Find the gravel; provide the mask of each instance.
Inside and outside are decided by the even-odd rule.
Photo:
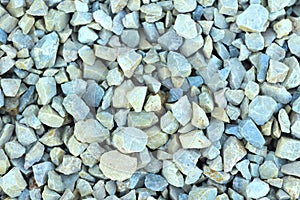
[[[131,0],[85,1],[0,0],[0,199],[59,199],[142,200],[255,199],[300,199],[300,188],[299,160],[300,156],[300,68],[299,64],[300,52],[300,2],[295,0],[240,1],[236,0]]]

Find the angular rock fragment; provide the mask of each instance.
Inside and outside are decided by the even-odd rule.
[[[27,146],[31,144],[37,140],[35,133],[32,129],[24,125],[17,122],[16,125],[15,129],[17,138],[20,143],[25,146]]]
[[[19,90],[21,84],[21,80],[19,79],[6,78],[2,78],[1,81],[1,85],[4,95],[8,97],[15,97],[17,94]]]
[[[191,39],[197,36],[197,30],[195,21],[188,15],[186,14],[178,14],[173,27],[176,32],[178,35],[183,37],[186,39]]]
[[[246,189],[246,191],[247,197],[252,198],[259,198],[263,197],[268,194],[268,193],[270,189],[269,185],[266,183],[257,178],[256,178],[251,182],[250,182]]]
[[[236,0],[231,1],[229,0],[220,0],[218,3],[218,7],[220,14],[223,14],[232,16],[236,15],[238,8],[238,1]]]
[[[79,121],[85,119],[90,110],[88,106],[86,104],[78,95],[74,94],[70,94],[65,97],[63,101],[63,105],[67,112],[73,116],[76,121]]]
[[[128,0],[111,0],[110,3],[111,8],[112,12],[113,13],[117,13],[124,8],[127,4]]]
[[[43,16],[47,14],[48,12],[48,8],[46,4],[43,0],[34,0],[29,8],[26,12],[31,15],[34,16]]]
[[[117,60],[125,76],[125,77],[130,78],[133,74],[135,70],[141,62],[142,58],[142,56],[134,51],[135,50],[131,50],[127,52],[122,54],[117,57]]]
[[[197,3],[196,4],[196,0],[174,0],[174,8],[181,13],[185,13],[193,11],[196,7]]]
[[[203,186],[199,187],[193,187],[191,191],[190,190],[189,195],[188,199],[190,200],[205,199],[216,199],[217,193],[217,188],[210,186]]]
[[[154,125],[158,122],[158,118],[154,112],[147,112],[141,111],[143,112],[129,112],[127,120],[127,124],[129,127],[142,128],[140,129],[147,128],[148,128]]]
[[[128,101],[133,108],[135,112],[141,112],[143,107],[147,91],[147,87],[142,86],[139,86],[135,87],[127,93],[126,97]]]
[[[171,27],[168,31],[159,37],[157,41],[162,47],[163,48],[170,51],[175,51],[179,49],[179,48],[183,43],[183,38],[177,34],[173,28]]]
[[[180,142],[183,148],[190,149],[201,149],[209,147],[211,144],[211,143],[208,138],[204,135],[203,131],[199,130],[195,130],[188,133],[182,134],[179,137]]]
[[[278,141],[276,148],[275,155],[280,158],[286,159],[292,161],[294,161],[300,157],[300,141],[295,139],[285,137],[281,137]]]
[[[170,71],[172,75],[172,76],[177,77],[177,76],[182,77],[186,77],[190,75],[191,71],[191,65],[186,58],[182,55],[176,52],[171,51],[171,52],[168,53],[167,60],[167,66]]]
[[[187,96],[182,96],[172,107],[172,112],[174,116],[179,123],[184,126],[191,120],[192,116],[192,110],[191,105],[189,101]]]
[[[300,41],[300,36],[296,35],[292,35],[288,41],[288,46],[292,54],[293,54],[299,58],[300,56],[300,49],[298,45],[297,45]]]
[[[48,105],[44,106],[39,110],[38,116],[38,119],[44,124],[50,127],[57,128],[58,128],[62,126],[64,122],[64,118],[62,117]]]
[[[147,188],[154,191],[164,191],[168,184],[168,183],[162,176],[155,174],[148,174],[145,179],[145,184],[146,188]]]
[[[64,155],[63,158],[62,163],[56,168],[56,172],[57,171],[63,174],[67,175],[71,175],[71,174],[79,172],[81,170],[81,166],[82,162],[79,158],[72,156],[68,155]]]
[[[47,182],[48,172],[52,170],[54,170],[54,166],[51,162],[47,161],[41,163],[34,165],[33,165],[32,169],[35,181],[38,187],[42,186]]]
[[[299,198],[300,192],[299,188],[300,184],[300,179],[298,178],[296,178],[292,176],[287,176],[283,178],[283,183],[282,187],[284,191],[285,191],[289,194],[289,198],[295,199]]]
[[[136,170],[137,168],[137,159],[134,157],[130,157],[132,156],[125,155],[115,150],[104,153],[101,157],[99,165],[100,169],[106,177],[111,179],[114,180],[123,181],[131,177]]]
[[[246,120],[242,120],[239,124],[239,131],[240,133],[244,138],[247,141],[252,145],[258,148],[263,148],[261,147],[265,144],[265,140],[262,134],[251,119],[244,119]]]
[[[270,83],[274,83],[283,82],[285,79],[288,73],[289,69],[290,68],[283,63],[271,59],[270,61],[269,68],[267,74],[267,81]]]

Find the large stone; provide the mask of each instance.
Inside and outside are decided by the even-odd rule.
[[[75,124],[74,133],[75,136],[80,142],[87,143],[99,142],[100,143],[102,142],[109,137],[109,130],[103,127],[97,120],[93,119],[88,119],[84,121],[80,121]]]
[[[192,200],[207,199],[216,199],[218,191],[217,192],[217,188],[209,186],[202,186],[200,187],[193,187],[191,191],[190,191],[188,196],[188,200]]]
[[[143,131],[137,128],[131,127],[121,127],[117,129],[111,134],[113,135],[112,142],[115,147],[120,151],[124,153],[142,152],[145,148],[147,143],[148,135]]]
[[[250,182],[246,189],[246,191],[247,197],[257,199],[263,197],[269,193],[270,189],[269,185],[266,183],[257,178],[256,178],[251,182]]]
[[[4,95],[8,97],[15,97],[17,94],[19,90],[21,84],[21,80],[20,79],[10,78],[2,78],[1,81],[1,85]]]
[[[147,87],[143,86],[138,86],[136,87],[135,87],[127,93],[126,97],[128,101],[133,108],[135,112],[141,112],[143,107],[146,96],[147,91]]]
[[[51,32],[40,39],[31,51],[31,55],[35,63],[36,68],[39,69],[49,68],[54,66],[55,64],[59,43],[59,39],[58,35],[54,32]]]
[[[278,141],[276,148],[275,155],[280,158],[286,159],[292,161],[294,161],[300,157],[300,141],[295,139],[285,137],[281,137]]]
[[[265,140],[262,134],[251,119],[244,119],[246,120],[242,120],[239,124],[239,131],[240,133],[244,138],[247,141],[252,145],[258,148],[262,148],[265,143]]]
[[[7,194],[9,197],[14,198],[20,196],[23,190],[26,188],[27,184],[22,175],[20,171],[17,167],[14,167],[6,174],[2,177],[0,179],[0,186],[5,194]]]
[[[46,1],[40,0],[34,0],[29,8],[26,12],[31,15],[34,16],[45,16],[48,12],[48,7],[45,2]]]
[[[172,105],[172,112],[174,116],[179,123],[184,126],[191,120],[192,116],[192,109],[191,105],[187,96],[186,95],[182,97],[181,97],[176,103]]]
[[[239,15],[237,17],[236,23],[241,30],[248,32],[261,32],[266,31],[269,14],[268,10],[266,8],[259,4],[249,4],[251,5]]]
[[[171,73],[173,77],[186,77],[190,75],[191,73],[191,65],[186,58],[182,55],[176,52],[171,51],[171,52],[168,53],[167,60],[167,66]]]
[[[104,29],[111,30],[113,25],[112,18],[102,10],[98,10],[93,13],[93,17],[97,23],[99,23]]]
[[[136,50],[131,50],[124,53],[122,54],[117,57],[117,60],[121,68],[124,73],[125,77],[130,78],[133,74],[135,70],[141,62],[142,60],[142,56],[139,54],[134,51]]]
[[[175,30],[171,27],[168,31],[159,37],[157,41],[161,46],[164,49],[171,51],[175,51],[179,49],[179,48],[183,43],[183,38],[177,34]]]
[[[195,21],[188,15],[186,14],[178,14],[173,27],[176,32],[178,35],[183,37],[186,39],[191,39],[197,36],[197,30]]]
[[[115,150],[104,153],[101,157],[99,165],[100,169],[107,178],[114,180],[123,181],[131,177],[136,170],[137,168],[137,159],[134,157],[130,157],[132,156],[125,155]]]
[[[249,117],[258,125],[262,125],[266,123],[272,116],[276,109],[277,105],[276,101],[272,98],[268,96],[256,96],[249,105]]]
[[[191,11],[195,10],[195,9],[197,5],[196,0],[174,0],[174,7],[178,12],[183,13],[191,12]]]
[[[239,160],[240,161],[247,153],[247,152],[244,147],[244,146],[236,137],[232,136],[230,136],[225,142],[223,146],[223,161],[224,171],[229,173]]]
[[[269,83],[276,83],[283,82],[285,79],[288,73],[289,69],[289,67],[283,63],[275,60],[270,60],[269,68],[267,73],[267,77],[266,78]]]
[[[63,101],[63,105],[67,112],[73,116],[76,121],[79,121],[85,119],[90,110],[88,106],[86,104],[78,95],[74,94],[70,94],[65,97]]]

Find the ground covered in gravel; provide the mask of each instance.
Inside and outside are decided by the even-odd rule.
[[[0,199],[39,200],[71,200],[75,199],[96,200],[233,200],[252,199],[270,200],[299,199],[300,187],[300,0],[292,0],[0,0],[0,189]]]

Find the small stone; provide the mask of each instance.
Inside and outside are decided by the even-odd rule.
[[[251,5],[239,15],[237,17],[236,23],[241,30],[248,32],[262,32],[266,31],[269,14],[268,10],[266,8],[259,4],[249,4]]]
[[[290,19],[283,19],[273,25],[273,28],[277,35],[277,38],[281,38],[288,35],[292,30],[293,26],[292,25],[292,21],[291,23]]]
[[[192,110],[191,105],[187,96],[186,95],[182,97],[176,102],[176,103],[172,105],[172,112],[177,121],[183,126],[184,126],[191,120],[192,116]]]
[[[253,100],[259,93],[259,85],[253,81],[249,81],[246,86],[245,89],[245,95],[251,100]]]
[[[38,119],[44,124],[50,127],[57,128],[61,127],[65,121],[63,117],[62,117],[48,105],[44,106],[39,110],[38,116]]]
[[[163,131],[169,134],[172,134],[176,132],[179,127],[179,123],[178,122],[172,113],[172,112],[169,111],[161,117],[160,122],[160,126]]]
[[[223,160],[224,172],[230,172],[232,169],[236,164],[239,161],[247,154],[247,151],[245,149],[243,144],[235,137],[234,136],[230,136],[225,142],[223,146]]]
[[[299,59],[300,55],[300,49],[298,45],[295,44],[298,44],[300,41],[300,36],[293,34],[295,35],[292,35],[288,41],[288,46],[292,54],[296,55]]]
[[[203,149],[208,147],[212,144],[211,143],[207,137],[204,134],[202,130],[196,130],[188,133],[182,134],[179,137],[180,142],[183,148],[188,149]]]
[[[256,96],[252,101],[249,106],[249,117],[258,125],[262,125],[266,123],[272,116],[276,109],[277,105],[276,101],[272,98],[268,96],[262,96],[258,95],[260,96]]]
[[[82,198],[83,197],[84,197],[92,194],[93,192],[93,190],[89,182],[83,179],[78,179],[77,182],[76,188],[77,188]]]
[[[0,179],[0,186],[5,194],[12,198],[20,196],[22,192],[27,186],[27,184],[22,175],[20,171],[17,167],[14,167],[7,173],[2,177]]]
[[[111,17],[102,10],[98,10],[93,13],[93,17],[97,23],[99,23],[104,29],[111,30],[113,25],[113,22]]]
[[[188,200],[192,200],[205,199],[216,199],[218,191],[217,192],[217,188],[209,186],[203,186],[199,187],[193,187],[191,191],[189,193]]]
[[[7,171],[11,165],[8,158],[3,149],[0,149],[0,175],[2,175],[6,174]]]
[[[299,178],[300,178],[299,168],[300,166],[300,161],[296,161],[294,162],[293,162],[282,165],[280,171],[285,174],[295,176]]]
[[[83,61],[84,62],[89,65],[93,65],[94,64],[96,59],[95,55],[93,51],[89,46],[85,45],[83,46],[78,50],[78,54],[79,56]]]
[[[46,182],[47,181],[48,173],[49,171],[54,170],[54,165],[50,162],[46,161],[32,166],[32,169],[35,181],[38,187],[39,187],[43,186]]]
[[[168,185],[168,183],[162,176],[155,174],[148,174],[145,178],[145,184],[146,188],[147,188],[153,191],[164,191]]]
[[[236,164],[236,168],[240,171],[242,175],[245,179],[250,180],[251,178],[251,174],[249,168],[250,161],[245,159],[246,160],[243,160]]]
[[[16,135],[18,140],[23,146],[27,146],[31,144],[37,140],[36,136],[34,132],[32,129],[24,125],[17,122],[16,121],[15,132],[16,130]]]
[[[110,5],[112,12],[113,13],[117,13],[123,9],[127,4],[128,0],[112,0],[110,1]]]
[[[69,39],[64,43],[63,48],[63,57],[66,62],[70,62],[75,61],[78,57],[77,53],[78,49],[77,45]]]
[[[101,104],[100,103],[104,96],[104,92],[105,93],[102,87],[100,87],[98,83],[96,81],[92,80],[88,80],[87,83],[87,88],[81,91],[84,92],[85,92],[82,97],[82,98],[88,106],[93,107],[97,107]]]
[[[0,43],[5,44],[6,44],[7,40],[7,33],[3,30],[0,28]],[[23,28],[20,26],[19,24],[20,28]]]
[[[222,0],[218,2],[218,7],[220,14],[228,15],[233,16],[235,16],[237,14],[238,6],[238,1],[236,0],[232,1],[228,0]]]
[[[54,78],[52,77],[43,77],[39,79],[36,85],[36,89],[39,96],[40,101],[42,105],[46,105],[46,104],[50,103],[51,99],[55,96],[57,92],[56,89],[56,83]]]
[[[184,179],[183,176],[178,169],[175,164],[173,162],[166,160],[165,159],[163,163],[162,174],[169,184],[170,184],[176,187],[183,187],[184,183]]]
[[[239,105],[242,101],[244,97],[244,93],[243,90],[227,90],[225,93],[225,94],[227,101],[234,105]]]
[[[82,26],[78,31],[78,41],[82,43],[89,43],[93,42],[98,39],[98,36],[93,30],[86,26]]]
[[[22,30],[23,34],[28,34],[34,24],[35,20],[34,17],[33,17],[30,15],[27,14],[23,15],[23,16],[18,23],[19,26]],[[1,38],[0,40],[1,42]]]
[[[34,0],[29,8],[26,12],[29,14],[33,16],[45,16],[48,12],[48,8],[46,4],[43,0]]]
[[[278,115],[278,123],[279,121],[281,131],[285,133],[290,133],[291,121],[290,123],[289,117],[286,111],[287,110],[281,109],[280,108]]]
[[[54,147],[52,146],[57,146],[63,144],[62,137],[61,139],[62,134],[62,130],[60,129],[50,129],[47,133],[42,136],[39,141],[45,145],[47,146]]]
[[[65,188],[64,184],[62,180],[62,177],[57,173],[53,170],[52,170],[48,172],[48,179],[47,184],[49,188],[49,189],[53,190],[57,192],[63,192]]]
[[[197,162],[198,158],[199,160],[200,154],[199,152],[195,150],[180,149],[174,153],[173,156],[173,161],[181,172],[186,175],[187,175],[191,172],[196,168],[198,167],[196,166]]]
[[[91,23],[93,19],[93,17],[91,13],[83,12],[74,12],[74,13],[70,21],[70,24],[73,26],[85,25]],[[57,8],[59,6],[58,4]]]
[[[147,146],[148,147],[153,150],[154,150],[165,144],[168,140],[168,135],[162,132],[157,126],[154,126],[150,128],[145,130],[145,134],[146,133],[148,137]]]
[[[209,125],[209,121],[207,117],[205,112],[200,106],[193,102],[192,106],[193,108],[193,113],[192,122],[191,120],[192,125],[200,129],[204,129]]]
[[[162,48],[167,50],[170,51],[175,51],[179,49],[179,48],[183,43],[183,38],[177,34],[175,30],[171,27],[168,31],[159,37],[157,41],[161,46]]]
[[[63,158],[64,154],[65,156],[65,151],[63,150],[59,147],[54,147],[50,152],[49,156],[50,155],[51,162],[55,164],[56,165],[58,165],[62,162]]]
[[[136,50],[131,50],[127,52],[122,54],[117,57],[117,60],[125,76],[125,77],[130,78],[133,74],[135,70],[141,62],[142,60],[142,56],[139,54],[134,51]]]
[[[136,87],[135,87],[130,91],[127,93],[126,97],[131,106],[133,107],[135,112],[141,112],[143,107],[147,91],[147,87],[142,86],[138,86]]]
[[[114,118],[113,120],[114,116],[111,113],[103,111],[102,112],[98,112],[96,116],[97,120],[105,127],[109,130],[111,130],[114,126]]]
[[[79,121],[85,119],[90,110],[88,106],[86,104],[78,95],[74,94],[70,94],[65,97],[63,101],[63,105],[67,112],[73,116],[76,121]]]
[[[186,14],[178,14],[173,27],[174,29],[178,35],[183,37],[186,39],[191,39],[197,36],[197,30],[195,21],[188,15]]]
[[[180,48],[180,51],[184,56],[189,57],[199,50],[203,45],[204,41],[201,35],[199,35],[191,39],[186,39],[183,44]]]
[[[294,57],[288,57],[290,58],[285,58],[284,63],[289,67],[289,71],[287,76],[284,82],[283,81],[283,85],[286,89],[290,89],[296,87],[300,85],[300,69],[299,64],[296,58]]]
[[[283,179],[283,185],[282,189],[286,191],[289,195],[289,197],[287,198],[295,199],[299,198],[300,192],[299,188],[300,186],[300,179],[298,178],[297,178],[290,176],[285,176]]]
[[[274,83],[283,82],[288,74],[289,68],[288,66],[278,61],[274,60],[271,59],[270,61],[269,68],[267,74],[267,81],[270,83]]]
[[[37,162],[41,160],[42,156],[44,155],[44,151],[45,149],[44,145],[39,142],[38,142],[26,153],[25,158],[24,168],[27,169]]]
[[[211,114],[211,116],[218,120],[220,120],[224,122],[229,123],[230,121],[224,108],[220,107],[215,107]]]
[[[139,16],[138,12],[134,12],[136,11],[129,13],[125,15],[125,16],[122,20],[122,22],[125,28],[127,28],[138,29],[140,26]]]
[[[225,67],[229,67],[230,69],[229,79],[230,87],[233,89],[239,89],[245,76],[246,72],[245,68],[244,67],[240,61],[236,58],[230,58],[232,59],[225,60],[224,63]]]
[[[31,51],[30,53],[35,63],[36,68],[39,69],[50,68],[54,66],[55,64],[57,52],[59,44],[59,39],[58,35],[54,32],[51,32],[40,39]]]
[[[172,51],[168,53],[167,60],[167,66],[170,71],[172,75],[172,76],[177,77],[177,76],[182,77],[186,77],[190,75],[191,73],[191,65],[185,57],[180,54]]]
[[[149,96],[147,101],[144,107],[144,109],[146,112],[150,112],[152,111],[156,112],[161,110],[162,106],[161,97],[157,94],[155,95],[153,95]]]
[[[24,155],[26,150],[21,144],[16,141],[12,141],[5,143],[4,149],[6,154],[7,154],[10,159],[20,158],[23,154]]]
[[[45,186],[42,193],[42,199],[60,199],[60,195],[56,192],[53,191],[48,188],[48,186]]]
[[[275,0],[268,0],[268,6],[270,10],[270,12],[275,12],[280,10],[289,5],[290,1],[288,0],[283,0],[279,2]]]
[[[67,175],[71,175],[71,174],[79,172],[81,170],[81,166],[82,162],[79,158],[73,156],[67,155],[65,155],[64,154],[62,163],[56,168],[56,172],[57,171],[63,174]]]
[[[247,185],[246,191],[247,197],[252,198],[258,199],[259,198],[266,196],[269,192],[270,188],[268,184],[264,182],[257,178],[253,178],[255,179]]]
[[[292,161],[294,161],[300,157],[300,141],[298,140],[285,137],[281,137],[278,141],[276,148],[275,155],[280,158],[286,159]]]
[[[264,47],[264,40],[263,36],[259,33],[246,33],[245,36],[245,43],[248,49],[254,52],[256,52],[262,50]]]
[[[272,84],[265,82],[261,85],[261,93],[266,96],[272,97],[273,99],[279,103],[286,104],[287,104],[292,100],[292,96],[287,89],[283,86],[279,84]]]
[[[129,112],[127,120],[127,123],[129,127],[134,127],[143,129],[144,128],[148,128],[154,125],[158,122],[158,118],[155,114],[154,112],[147,112],[141,111],[143,112]]]
[[[174,0],[174,7],[178,12],[183,13],[191,12],[191,11],[195,10],[197,5],[196,0],[186,0],[188,1],[182,0]]]
[[[21,80],[20,79],[6,78],[2,78],[1,81],[1,85],[4,95],[8,97],[15,97],[17,94],[19,90],[21,84]]]
[[[134,48],[138,46],[140,42],[140,36],[138,31],[136,30],[132,30],[128,29],[130,30],[124,30],[121,35],[121,39],[122,43],[123,43],[129,47],[132,48]]]
[[[276,165],[273,161],[265,161],[261,166],[260,164],[259,170],[260,178],[263,179],[277,178],[279,170],[278,169]]]
[[[244,119],[246,120],[242,120],[239,124],[239,131],[240,133],[244,138],[247,141],[252,145],[258,148],[260,148],[265,144],[265,140],[262,134],[251,119]]]
[[[76,136],[72,135],[67,142],[66,145],[70,153],[74,156],[78,156],[82,154],[84,152],[88,145],[84,143],[79,142],[75,137]]]
[[[44,16],[45,27],[47,31],[55,31],[59,32],[63,31],[68,24],[69,20],[69,15],[62,11],[57,10],[53,9],[50,9],[48,13]]]
[[[131,177],[136,170],[137,168],[137,160],[135,157],[131,157],[127,155],[122,154],[115,150],[111,151],[110,151],[103,154],[102,155],[100,159],[100,166],[99,164],[100,169],[107,178],[114,180],[123,181]]]
[[[148,137],[146,133],[143,131],[137,128],[131,127],[120,127],[115,130],[112,134],[113,135],[112,140],[113,145],[117,148],[120,152],[125,153],[141,152],[145,149],[147,142]]]
[[[75,124],[74,133],[75,137],[81,142],[86,143],[98,142],[100,143],[102,142],[109,137],[109,130],[103,127],[97,120],[93,119],[88,119],[84,121],[80,121]]]

